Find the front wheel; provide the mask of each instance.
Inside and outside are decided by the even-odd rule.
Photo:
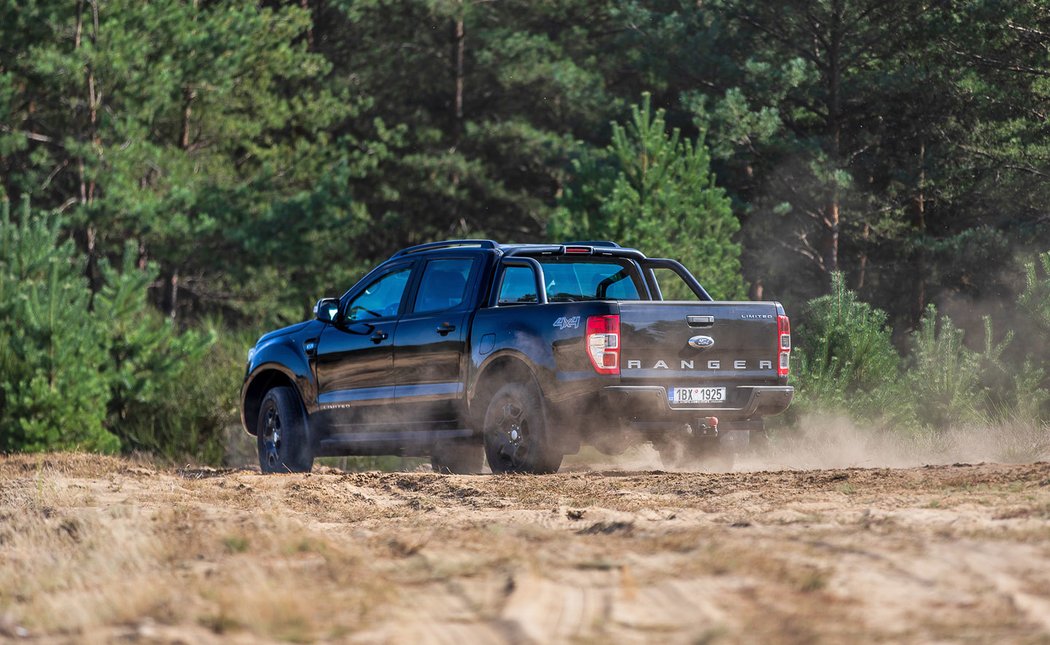
[[[498,390],[487,406],[483,425],[485,453],[492,473],[554,473],[560,466],[563,455],[549,440],[548,426],[539,392],[532,384],[508,383]]]
[[[271,388],[263,399],[260,410],[256,436],[261,469],[263,473],[308,472],[312,469],[313,453],[306,416],[298,397],[293,389],[287,386]]]

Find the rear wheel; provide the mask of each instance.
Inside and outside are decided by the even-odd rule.
[[[485,453],[492,473],[555,473],[560,466],[563,456],[560,450],[552,445],[548,433],[548,426],[539,392],[532,384],[508,383],[498,390],[487,406],[483,425]]]
[[[261,470],[265,473],[298,472],[310,472],[313,461],[313,453],[306,416],[298,397],[293,389],[287,386],[271,388],[263,399],[260,410],[256,436]]]
[[[432,467],[435,472],[454,474],[476,474],[481,472],[485,460],[483,444],[474,439],[469,441],[461,440],[449,441],[435,445],[432,450],[431,459]]]

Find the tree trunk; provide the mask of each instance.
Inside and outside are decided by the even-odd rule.
[[[764,287],[761,278],[758,278],[751,284],[749,296],[750,300],[755,301],[763,301]]]
[[[866,270],[868,261],[867,248],[867,243],[870,238],[870,224],[865,221],[862,237],[864,245],[860,253],[859,266],[859,273],[857,285],[857,291],[863,289],[866,279]]]
[[[458,149],[462,135],[463,125],[463,102],[464,80],[465,36],[465,26],[462,14],[454,22],[453,39],[454,81],[455,79],[453,114],[453,145]]]
[[[452,149],[458,152],[462,139],[464,108],[463,110],[465,42],[465,25],[462,2],[460,2],[460,12],[452,25],[452,34],[454,89],[451,136],[452,140]],[[450,180],[453,188],[450,209],[450,222],[449,231],[450,235],[465,235],[468,227],[464,218],[460,215],[456,193],[461,180],[459,173],[454,170],[451,175]]]
[[[915,319],[916,325],[921,320],[926,308],[927,292],[925,239],[920,239],[919,249],[915,261],[916,288],[915,297],[916,306]],[[926,233],[926,227],[925,208],[926,204],[925,193],[926,183],[925,160],[926,154],[925,143],[924,141],[920,143],[919,158],[919,172],[918,191],[915,203],[916,211],[915,226],[920,238],[924,238]]]
[[[833,0],[831,4],[831,23],[829,27],[828,63],[829,76],[828,81],[829,98],[828,113],[828,129],[831,139],[831,162],[834,168],[839,164],[841,155],[841,47],[843,36],[843,0]],[[824,268],[828,275],[839,270],[839,247],[841,214],[840,193],[837,179],[833,179],[830,200],[825,209],[824,226],[824,245],[823,254]]]
[[[192,104],[197,95],[196,91],[192,88],[187,86],[183,88],[183,112],[179,144],[182,150],[188,150],[190,145],[191,129]]]
[[[167,305],[168,313],[171,319],[174,321],[177,315],[179,282],[179,273],[176,269],[172,274],[169,280],[169,296]]]
[[[825,228],[824,235],[823,261],[825,272],[829,275],[839,270],[839,265],[840,208],[837,195],[836,194],[828,205],[825,213],[824,224]]]
[[[85,66],[88,115],[87,135],[96,151],[101,154],[101,141],[98,131],[98,110],[100,101],[93,66],[89,63]],[[97,292],[101,287],[101,275],[98,267],[97,240],[96,226],[89,221],[83,234],[87,256],[85,272],[92,292]],[[94,179],[88,179],[84,157],[80,155],[77,159],[79,186],[79,201],[82,206],[90,206],[94,201],[96,190],[96,183]],[[80,50],[83,42],[84,22],[83,0],[77,0],[74,50]],[[89,0],[92,13],[92,28],[90,37],[93,44],[97,44],[99,28],[99,13],[97,0]]]
[[[311,13],[310,27],[306,30],[307,47],[309,51],[314,51],[314,32],[313,30],[314,18]],[[310,12],[309,0],[300,0],[300,7],[308,12]]]

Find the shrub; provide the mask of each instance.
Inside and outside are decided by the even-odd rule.
[[[120,271],[101,261],[102,287],[93,295],[85,275],[85,261],[63,231],[59,215],[32,211],[26,201],[14,223],[5,201],[0,216],[0,451],[31,451],[78,449],[106,452],[144,450],[170,458],[187,457],[217,463],[223,456],[223,426],[229,423],[242,355],[225,346],[214,352],[216,332],[180,331],[147,303],[147,288],[156,278],[155,267],[137,268],[133,246],[129,245]]]
[[[214,330],[178,332],[170,319],[161,315],[149,302],[147,288],[157,278],[156,268],[151,265],[141,269],[136,266],[134,248],[129,244],[120,272],[103,264],[104,285],[96,297],[94,316],[107,322],[109,359],[106,372],[109,389],[107,428],[122,440],[125,450],[142,450],[172,459],[184,456],[215,462],[222,458],[222,423],[213,412],[219,399],[213,385],[228,371],[217,365],[222,359],[210,353],[217,337]]]
[[[955,423],[974,421],[982,410],[987,409],[987,395],[981,386],[983,366],[982,356],[963,345],[964,331],[955,327],[948,316],[941,316],[938,323],[936,306],[930,304],[927,309],[920,327],[913,336],[914,346],[912,362],[906,379],[917,402],[916,411],[920,422],[937,430],[943,430]]]
[[[810,301],[801,313],[793,335],[796,345],[793,360],[793,382],[797,389],[796,404],[792,406],[792,420],[813,409],[843,412],[856,419],[897,424],[910,422],[913,416],[906,391],[899,382],[900,357],[892,344],[885,313],[859,300],[855,293],[846,288],[843,275],[837,272],[832,278],[832,293]]]
[[[81,449],[114,453],[120,447],[119,440],[104,428],[107,397],[105,334],[90,311],[91,295],[84,272],[85,266],[70,240],[61,234],[61,223],[57,216],[32,212],[26,199],[13,222],[7,200],[0,202],[0,451],[25,450]]]

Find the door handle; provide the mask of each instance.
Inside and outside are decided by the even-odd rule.
[[[436,328],[436,330],[440,335],[445,336],[452,332],[456,330],[456,326],[446,322]]]
[[[374,333],[370,337],[373,343],[378,344],[387,339],[389,334],[381,330],[379,330]]]

